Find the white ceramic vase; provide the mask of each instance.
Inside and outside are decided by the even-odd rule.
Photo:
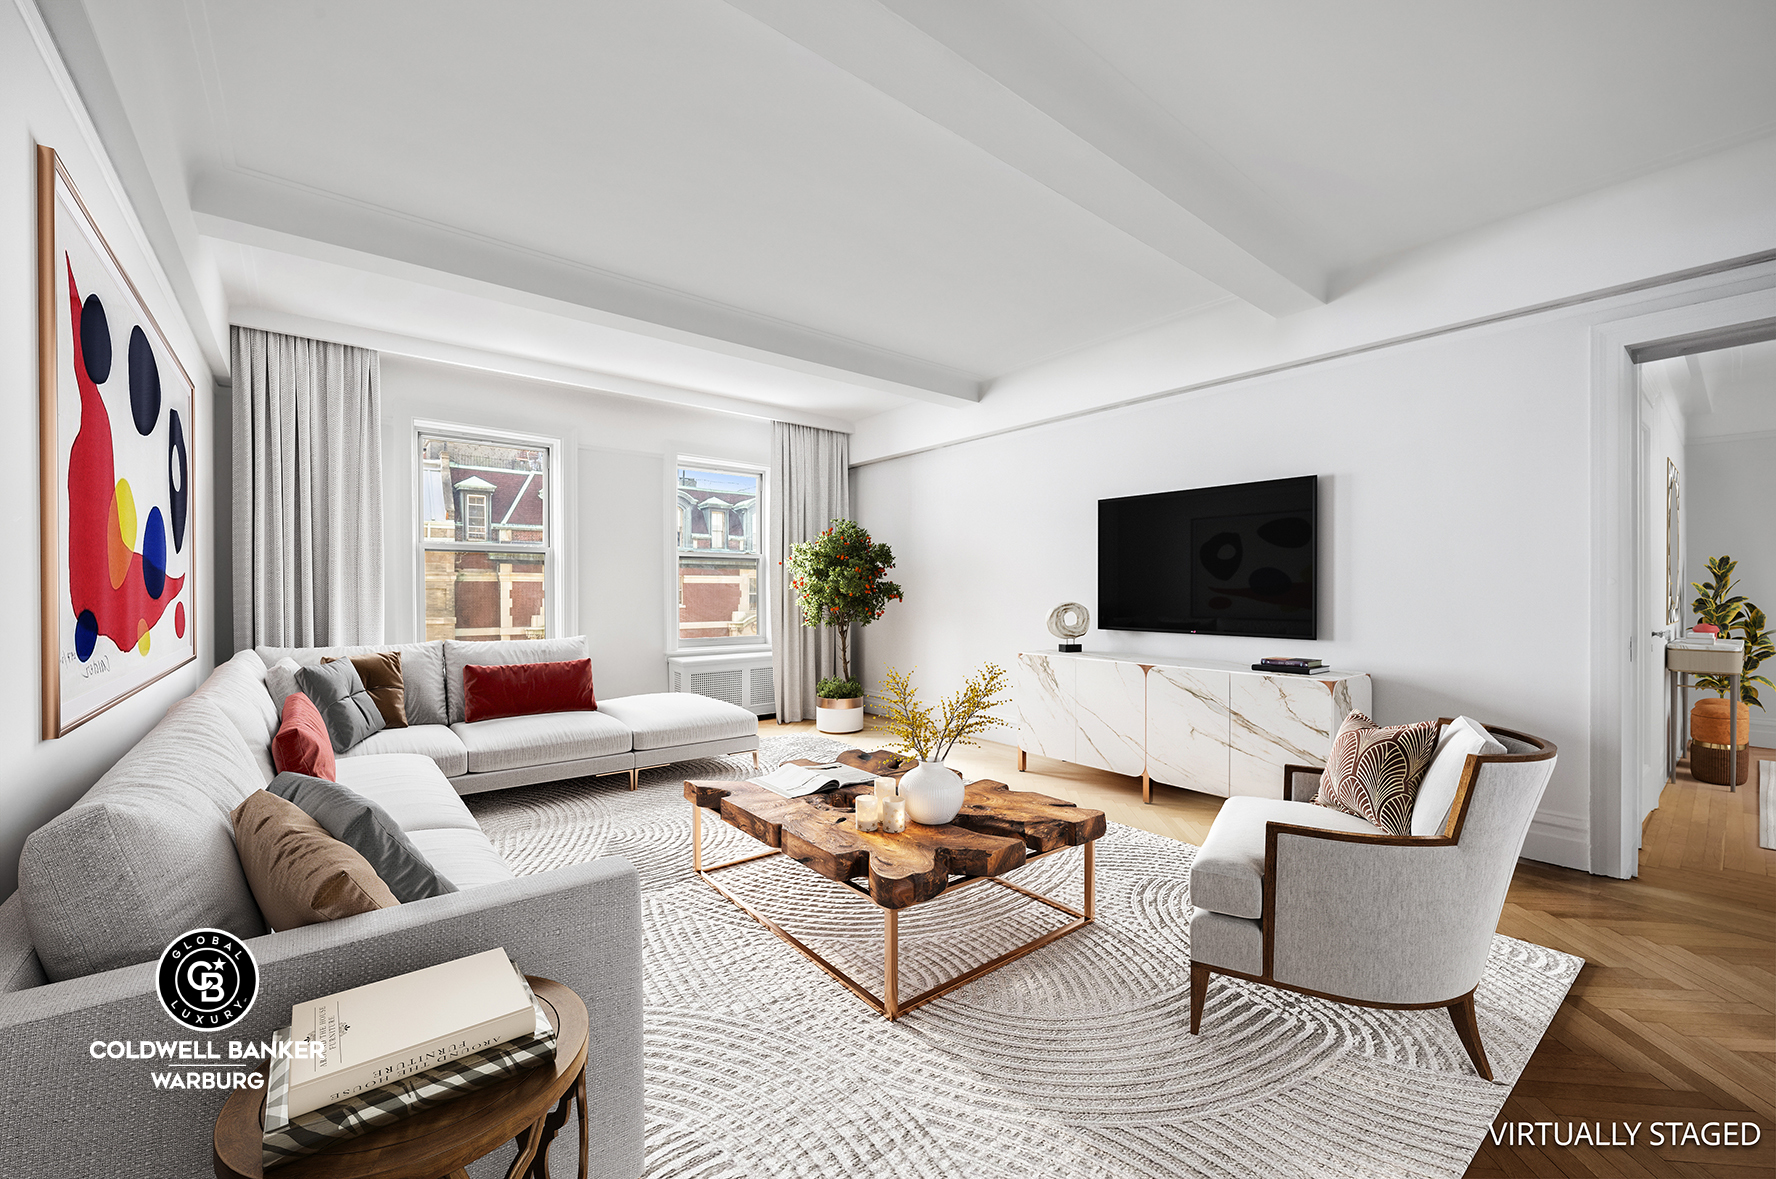
[[[954,819],[963,804],[965,792],[962,776],[939,762],[924,761],[900,777],[900,792],[905,796],[908,816],[914,822],[931,826],[947,824]]]

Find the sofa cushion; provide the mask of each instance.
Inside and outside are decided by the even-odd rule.
[[[382,807],[404,832],[443,828],[480,830],[479,825],[433,759],[409,752],[342,758],[339,769],[339,783]],[[449,730],[434,726],[423,726],[443,733],[455,741]]]
[[[479,829],[471,831],[452,827],[412,832],[412,841],[440,871],[449,875],[453,882],[465,889],[512,879],[516,875]]]
[[[465,721],[471,723],[487,719],[566,711],[595,711],[596,707],[590,658],[577,660],[505,665],[465,665],[464,673]]]
[[[298,690],[296,677],[302,666],[293,658],[286,657],[267,667],[265,682],[266,691],[269,697],[279,711],[280,715],[287,697]]]
[[[393,728],[406,727],[403,676],[401,668],[401,654],[397,651],[383,651],[347,657],[360,678],[365,690],[376,704],[386,727]],[[337,657],[323,656],[322,665],[338,661]]]
[[[1413,803],[1424,772],[1437,746],[1437,726],[1427,721],[1382,728],[1361,712],[1353,711],[1346,716],[1332,744],[1316,803],[1355,815],[1397,835],[1410,835]]]
[[[423,643],[358,645],[309,648],[260,646],[255,649],[258,656],[269,666],[285,658],[291,658],[302,666],[314,666],[326,657],[341,658],[387,650],[398,651],[401,655],[404,704],[407,722],[411,725],[448,723],[444,683],[444,641],[436,640]]]
[[[267,790],[257,790],[238,806],[231,816],[239,858],[261,912],[273,930],[291,929],[394,906],[399,903],[363,856],[328,833],[315,820],[293,804]]]
[[[291,773],[280,773],[266,789],[287,799],[315,818],[329,833],[359,851],[402,904],[457,891],[452,881],[439,874],[385,809],[356,792],[329,780]]]
[[[644,694],[607,700],[601,703],[599,710],[625,724],[634,735],[634,749],[640,751],[757,735],[758,717],[745,708],[706,696],[685,692]]]
[[[320,711],[335,753],[343,753],[387,726],[379,707],[365,688],[356,668],[348,658],[301,669],[297,676],[298,685]]]
[[[453,777],[468,772],[467,753],[463,743],[448,726],[427,724],[409,726],[397,729],[386,729],[371,736],[340,757],[341,762],[365,756],[378,756],[394,754],[419,754],[430,758],[445,775]]]
[[[32,941],[46,977],[58,981],[156,959],[170,940],[196,927],[223,928],[243,939],[261,935],[266,929],[234,850],[230,812],[253,791],[264,788],[260,773],[238,731],[216,707],[195,697],[179,703],[76,804],[26,838],[19,860],[19,888]]]
[[[583,759],[628,752],[631,747],[631,732],[625,725],[602,711],[552,713],[455,724],[452,728],[467,750],[468,772],[480,773]]]
[[[1415,836],[1440,836],[1456,795],[1468,755],[1503,755],[1507,750],[1482,725],[1467,716],[1456,718],[1442,730],[1431,763],[1425,772],[1413,805],[1410,833]]]
[[[1263,916],[1263,877],[1267,823],[1276,822],[1334,831],[1386,834],[1380,828],[1362,818],[1316,804],[1244,796],[1229,798],[1222,806],[1191,867],[1190,884],[1192,904],[1217,913],[1258,920]]]
[[[302,692],[294,692],[285,699],[283,722],[272,742],[272,759],[278,772],[289,771],[329,779],[336,777],[336,757],[322,717],[312,702]]]
[[[275,774],[270,755],[271,741],[280,725],[281,701],[275,707],[264,686],[267,669],[252,651],[241,651],[225,663],[217,667],[192,696],[217,706],[241,735],[266,781]]]
[[[444,644],[445,691],[448,720],[452,725],[465,721],[464,668],[470,664],[486,666],[579,660],[589,657],[584,636],[556,639],[488,641],[468,641],[446,640]]]

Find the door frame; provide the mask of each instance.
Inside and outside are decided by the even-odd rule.
[[[1595,325],[1591,331],[1592,417],[1592,544],[1590,872],[1626,879],[1637,875],[1640,840],[1638,808],[1643,679],[1638,662],[1650,657],[1651,641],[1644,626],[1648,554],[1642,540],[1647,475],[1639,461],[1642,420],[1636,356],[1672,354],[1669,348],[1719,338],[1723,346],[1738,342],[1736,328],[1776,318],[1776,267],[1760,266],[1731,283],[1687,296],[1696,301]]]

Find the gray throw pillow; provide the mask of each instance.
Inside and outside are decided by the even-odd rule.
[[[321,715],[335,753],[344,753],[387,725],[375,700],[365,688],[357,671],[348,658],[303,668],[296,673],[297,688],[313,702]]]
[[[330,835],[353,848],[368,861],[396,898],[405,903],[458,891],[457,887],[435,869],[385,810],[369,799],[334,782],[292,772],[282,772],[265,789],[289,801],[316,820]]]

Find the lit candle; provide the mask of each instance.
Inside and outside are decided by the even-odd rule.
[[[855,800],[855,825],[858,830],[868,832],[876,831],[878,827],[878,801],[874,795],[860,795]]]
[[[889,798],[900,796],[900,785],[898,777],[876,777],[874,784],[874,794],[878,801],[883,801]]]
[[[907,824],[905,798],[897,794],[889,797],[880,804],[880,825],[882,830],[889,833],[903,832]]]

